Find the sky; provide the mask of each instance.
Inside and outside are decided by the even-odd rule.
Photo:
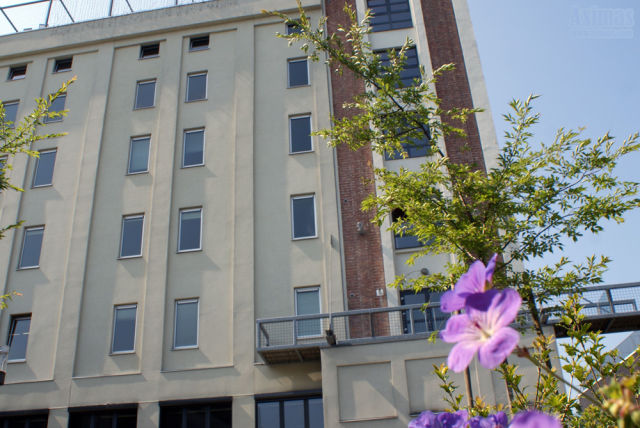
[[[503,141],[505,125],[501,115],[508,111],[508,102],[514,98],[525,99],[530,93],[542,95],[533,106],[542,115],[540,123],[534,129],[534,142],[551,142],[558,128],[586,127],[584,135],[594,139],[607,132],[621,140],[630,134],[640,131],[640,6],[639,0],[586,0],[582,1],[560,0],[468,0],[499,144]],[[562,254],[557,253],[545,258],[544,265],[563,255],[574,261],[584,261],[587,256],[604,254],[613,259],[603,279],[606,284],[640,281],[640,276],[635,269],[635,263],[640,262],[640,209],[626,216],[625,224],[603,223],[605,230],[597,235],[587,235],[576,244],[568,242]],[[640,153],[635,153],[619,165],[619,175],[627,180],[640,181]],[[542,261],[536,261],[530,266],[539,266]]]

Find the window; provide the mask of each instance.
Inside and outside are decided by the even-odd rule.
[[[396,249],[403,249],[421,247],[425,245],[424,243],[419,240],[416,236],[410,234],[410,228],[408,227],[401,232],[394,233],[394,243]],[[392,223],[403,223],[404,221],[405,213],[399,209],[395,209],[392,213]]]
[[[417,51],[415,47],[410,47],[405,52],[406,57],[404,66],[400,74],[400,80],[403,87],[414,86],[416,78],[419,82],[421,79],[420,69],[417,55]],[[376,52],[380,56],[381,66],[386,67],[390,66],[389,52],[385,50]],[[397,52],[400,49],[393,49]]]
[[[209,34],[204,36],[190,37],[189,47],[189,50],[192,51],[204,50],[208,49],[210,40]]]
[[[188,102],[201,100],[205,100],[207,96],[207,72],[201,72],[187,75],[187,90],[186,101]]]
[[[71,57],[67,57],[69,58],[56,59],[54,65],[54,73],[62,72],[71,70],[72,66],[72,62],[73,58]]]
[[[156,80],[150,80],[144,81],[137,82],[136,89],[136,94],[135,98],[134,109],[140,109],[153,107],[155,102],[155,92]]]
[[[140,49],[140,59],[144,59],[158,57],[159,55],[159,43],[152,43],[154,44],[150,44],[142,45]]]
[[[8,76],[8,80],[20,80],[25,78],[26,76],[27,69],[27,65],[24,65],[20,66],[16,66],[10,67]]]
[[[114,307],[113,337],[111,351],[113,353],[125,353],[134,352],[135,348],[136,314],[137,308],[137,304],[132,304],[128,305],[119,305]]]
[[[184,131],[182,167],[187,167],[204,165],[204,129],[199,129],[195,130]]]
[[[304,116],[289,117],[290,145],[290,153],[296,153],[313,151],[311,133],[311,118],[308,114]]]
[[[315,206],[315,195],[309,195],[307,196],[297,196],[291,198],[291,207],[292,231],[293,239],[313,238],[316,237]]]
[[[120,405],[115,409],[96,410],[88,411],[81,408],[75,409],[69,408],[69,421],[68,428],[136,428],[137,422],[137,405],[124,405],[130,408],[123,408],[124,406]]]
[[[312,315],[320,313],[320,291],[318,287],[314,287],[312,288],[299,288],[295,290],[295,315]],[[309,320],[302,320],[296,321],[296,338],[305,337],[318,336],[322,335],[322,319],[311,319]]]
[[[19,101],[14,101],[16,102],[11,102],[3,103],[5,113],[4,118],[5,125],[10,128],[14,127],[17,117],[17,113],[19,105]]]
[[[179,238],[178,252],[183,252],[201,250],[201,224],[202,208],[197,208],[195,209],[185,209],[180,211]]]
[[[52,101],[50,106],[48,109],[48,113],[54,113],[54,116],[50,117],[45,117],[43,121],[44,123],[48,123],[62,121],[64,117],[60,114],[65,110],[66,94],[60,94]]]
[[[367,6],[374,15],[370,20],[369,24],[373,32],[377,32],[382,31],[412,27],[411,13],[408,0],[367,0]]]
[[[288,60],[288,86],[293,87],[309,85],[309,77],[307,59],[303,58],[301,59],[294,59]]]
[[[36,161],[36,165],[33,180],[32,187],[37,187],[48,186],[52,184],[53,173],[57,150],[53,149],[39,152],[39,156]]]
[[[287,24],[286,29],[286,34],[288,35],[293,34],[297,34],[301,33],[301,30],[296,21],[296,23],[291,23]]]
[[[257,428],[324,428],[322,396],[312,396],[310,397],[302,397],[274,400],[264,400],[256,401]]]
[[[31,319],[31,315],[23,315],[19,316],[12,316],[11,321],[7,344],[10,348],[8,358],[9,361],[22,361],[26,359],[26,353]]]
[[[143,226],[144,222],[144,215],[132,215],[130,216],[124,216],[122,220],[120,258],[138,257],[142,255]]]
[[[201,399],[196,403],[177,405],[166,405],[160,402],[160,428],[232,428],[232,417],[231,400],[223,399],[224,400],[216,399],[209,403],[203,403]]]
[[[39,267],[39,262],[42,243],[44,230],[44,226],[39,226],[37,227],[33,227],[25,228],[24,232],[22,249],[18,269],[33,268]]]
[[[198,315],[199,310],[198,305],[198,299],[187,299],[185,300],[176,300],[175,309],[174,349],[190,348],[194,348],[198,346]]]
[[[423,157],[427,155],[429,151],[431,137],[429,128],[427,123],[426,136],[424,135],[424,131],[415,127],[411,127],[407,125],[406,131],[412,133],[416,132],[422,135],[420,138],[406,138],[405,143],[402,143],[402,152],[395,150],[392,152],[385,152],[385,160],[402,159],[405,153],[407,158]]]
[[[129,159],[127,173],[130,174],[136,174],[148,172],[149,149],[150,145],[150,139],[149,135],[144,137],[131,138],[130,143]]]
[[[15,415],[8,416],[4,416],[0,417],[0,428],[46,428],[48,420],[48,413],[43,413],[41,414]]]

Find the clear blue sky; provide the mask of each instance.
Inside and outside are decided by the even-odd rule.
[[[633,0],[560,1],[554,0],[468,0],[498,138],[501,143],[505,127],[501,115],[507,111],[507,104],[513,98],[526,98],[531,92],[542,96],[534,105],[543,117],[536,129],[535,141],[551,141],[559,127],[571,128],[586,127],[585,135],[596,138],[608,131],[619,139],[640,130],[640,2]],[[578,244],[568,244],[563,254],[576,262],[592,254],[604,254],[613,259],[609,272],[604,276],[605,283],[633,282],[640,281],[640,274],[635,271],[635,263],[640,263],[640,209],[627,216],[625,224],[606,223],[604,233],[584,237]],[[640,181],[640,153],[635,153],[620,166],[620,175],[629,180]]]

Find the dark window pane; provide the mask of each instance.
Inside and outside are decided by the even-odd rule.
[[[201,210],[194,210],[192,211],[180,211],[179,251],[194,250],[200,249],[201,245]]]
[[[280,428],[280,402],[262,402],[257,404],[258,416],[257,414],[258,422],[258,428]]]
[[[284,424],[285,428],[305,428],[304,400],[291,400],[287,401],[284,401]]]
[[[119,414],[118,416],[117,423],[117,427],[115,428],[136,428],[137,424],[137,415],[135,414]]]
[[[43,228],[33,228],[25,230],[23,245],[19,266],[20,268],[35,267],[39,265],[39,262],[44,230]]]
[[[293,34],[297,34],[301,33],[301,30],[299,26],[295,24],[287,24],[286,30],[286,34],[288,35]]]
[[[136,311],[136,306],[115,307],[114,318],[114,326],[112,352],[118,352],[133,351],[135,347],[135,333]]]
[[[112,428],[114,415],[110,414],[97,414],[99,415],[95,415],[95,423],[93,427],[91,428]]]
[[[54,72],[59,72],[71,70],[72,66],[72,58],[65,58],[63,59],[59,59],[55,61],[54,70]]]
[[[13,128],[17,118],[17,114],[19,103],[15,102],[11,103],[7,103],[3,105],[5,110],[5,113],[4,120],[7,125],[10,121],[12,123],[7,126]]]
[[[230,405],[226,406],[215,407],[211,408],[210,419],[210,424],[208,428],[232,428],[231,411]]]
[[[315,208],[314,197],[301,197],[292,199],[293,235],[294,238],[314,237],[316,235],[315,222]]]
[[[205,408],[197,408],[193,409],[186,409],[187,423],[187,428],[206,428],[205,425],[206,415]]]
[[[412,27],[412,22],[408,0],[368,0],[367,3],[373,14],[369,24],[373,32]]]
[[[323,415],[323,411],[322,398],[310,398],[308,400],[309,428],[324,428]]]
[[[26,65],[22,66],[10,67],[8,79],[11,80],[17,80],[24,79],[26,76],[27,66]]]
[[[132,139],[130,143],[130,149],[128,171],[129,174],[133,174],[148,171],[148,165],[150,141],[149,136],[144,138],[140,138]]]
[[[308,68],[307,59],[303,59],[301,60],[292,60],[288,62],[288,79],[289,87],[309,85]]]
[[[153,44],[145,45],[141,46],[140,55],[140,59],[155,57],[159,55],[159,43],[155,43]]]
[[[190,49],[191,51],[198,50],[207,49],[209,45],[209,35],[205,35],[207,36],[192,37],[190,40]]]
[[[36,162],[36,167],[34,175],[33,183],[33,187],[51,185],[54,170],[54,166],[57,152],[53,150],[54,151],[40,152],[39,157]]]
[[[290,118],[290,152],[293,153],[310,151],[312,150],[311,129],[311,119],[308,115],[304,117],[296,117]]]
[[[137,256],[141,255],[142,245],[143,223],[145,219],[141,216],[133,217],[123,218],[122,231],[122,237],[120,257],[124,257]]]
[[[136,93],[135,108],[138,109],[152,107],[154,106],[155,92],[155,86],[156,82],[155,81],[139,82],[137,84]]]
[[[182,419],[183,407],[161,407],[160,412],[160,428],[181,428],[182,424]]]
[[[206,99],[206,93],[207,73],[202,74],[188,75],[187,88],[187,101],[191,101],[200,100]]]
[[[204,146],[204,130],[199,130],[197,131],[189,131],[184,133],[183,163],[183,167],[198,165],[202,165],[204,162],[203,152]]]
[[[26,352],[30,327],[31,317],[17,317],[12,320],[8,343],[10,349],[8,357],[9,360],[22,360],[26,358]]]
[[[48,112],[53,112],[57,113],[62,112],[65,108],[66,98],[66,94],[61,94],[51,102]],[[63,117],[58,115],[57,117],[45,117],[42,122],[48,123],[53,122],[62,121]]]
[[[197,346],[198,324],[198,301],[177,301],[176,306],[175,339],[174,344],[175,348]]]
[[[420,81],[421,77],[417,55],[417,51],[415,47],[411,47],[405,51],[405,63],[403,68],[400,72],[400,79],[402,87],[412,86],[415,84],[415,80]],[[381,51],[376,53],[380,56],[381,64],[384,68],[390,66],[389,52],[387,51]]]

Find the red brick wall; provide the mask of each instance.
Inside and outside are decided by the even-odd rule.
[[[436,84],[436,92],[442,102],[441,107],[446,110],[455,107],[473,108],[472,97],[453,7],[451,0],[421,0],[432,66],[435,69],[445,64],[452,63],[456,66],[455,70],[447,72],[440,76]],[[475,163],[478,168],[486,171],[479,133],[475,116],[471,116],[465,124],[448,121],[464,130],[467,136],[466,138],[453,135],[445,136],[445,143],[448,156],[455,162],[464,163]],[[468,147],[464,150],[465,142]]]

